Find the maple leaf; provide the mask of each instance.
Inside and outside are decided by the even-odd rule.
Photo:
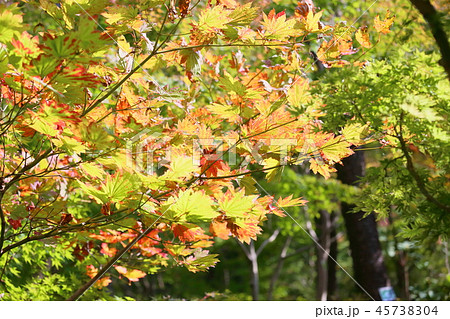
[[[320,19],[323,13],[323,11],[321,11],[316,14],[315,15],[313,11],[309,11],[307,17],[306,22],[305,29],[310,32],[314,32],[318,31],[323,28],[322,27],[320,23]]]
[[[364,125],[362,125],[358,123],[354,123],[346,126],[342,129],[341,133],[344,139],[348,142],[352,144],[357,146],[366,143],[367,136],[369,135],[369,126],[368,124]]]
[[[107,8],[107,12],[103,12],[101,16],[105,17],[106,23],[110,24],[111,25],[115,25],[119,23],[124,23],[132,20],[137,16],[138,12],[137,13],[138,8],[131,6],[111,6]]]
[[[224,105],[216,103],[214,103],[207,106],[208,110],[219,117],[225,119],[230,122],[237,123],[238,123],[241,117],[240,116],[240,111],[238,106],[234,105]]]
[[[100,253],[104,254],[110,257],[112,257],[117,253],[117,249],[115,248],[110,248],[107,243],[102,243]]]
[[[203,63],[203,58],[199,50],[189,50],[185,49],[187,50],[182,50],[180,54],[181,58],[180,63],[185,65],[186,70],[186,74],[191,81],[193,80],[193,76],[195,75],[199,75],[201,72],[201,67]]]
[[[281,174],[284,167],[280,167],[280,161],[276,159],[272,158],[269,158],[264,160],[264,169],[266,172],[266,180],[269,182],[276,180],[275,181],[279,180],[281,178]]]
[[[256,180],[253,177],[249,176],[244,176],[243,178],[239,179],[239,183],[240,187],[245,189],[245,194],[248,195],[257,194],[258,192],[258,190],[255,185],[256,184]]]
[[[229,20],[226,24],[233,26],[246,26],[252,22],[257,16],[258,8],[254,7],[252,7],[252,3],[248,3],[243,5],[239,5],[233,9],[229,15]]]
[[[23,20],[22,15],[16,14],[18,10],[16,5],[11,5],[10,7],[6,7],[0,8],[0,42],[7,43],[11,41],[15,35],[19,35],[24,27],[22,20]]]
[[[277,200],[276,205],[281,208],[288,207],[298,206],[302,206],[306,204],[307,202],[307,201],[300,198],[298,198],[292,199],[293,195],[290,195],[284,199],[281,197]]]
[[[188,224],[174,224],[176,225],[172,225],[172,230],[175,236],[181,240],[183,242],[191,242],[196,240],[205,239],[209,238],[209,236],[205,235],[203,229],[196,225]]]
[[[215,257],[219,256],[216,254],[209,254],[209,252],[204,250],[196,250],[193,255],[186,258],[182,263],[188,270],[192,272],[205,271],[209,268],[214,266],[218,261],[219,260]]]
[[[324,164],[322,160],[318,160],[313,158],[309,160],[310,165],[310,169],[316,174],[318,173],[321,175],[326,179],[327,179],[331,176],[330,173],[335,171],[337,170],[332,167],[331,167],[328,165]]]
[[[190,177],[193,173],[198,173],[199,167],[194,164],[192,157],[188,156],[176,156],[171,162],[169,166],[169,171],[165,172],[161,179],[174,180],[176,181],[186,177]]]
[[[309,89],[309,83],[307,79],[301,78],[297,78],[294,83],[288,90],[288,101],[291,106],[296,107],[302,107],[302,105],[310,100]]]
[[[101,241],[107,243],[113,243],[122,242],[125,240],[130,239],[136,237],[136,235],[135,234],[126,232],[124,233],[114,230],[110,230],[104,231],[100,230],[98,234],[90,234],[89,237],[100,240]]]
[[[19,220],[11,219],[13,218],[8,218],[8,222],[15,230],[21,227],[22,225],[20,218]]]
[[[224,76],[219,79],[219,81],[226,90],[229,91],[233,92],[237,95],[243,97],[245,96],[247,88],[238,80],[240,79],[235,79],[226,71],[225,70],[224,75]]]
[[[235,193],[228,191],[224,194],[223,198],[219,200],[219,208],[225,213],[227,217],[243,217],[245,213],[250,211],[253,206],[255,205],[254,201],[257,196],[251,195],[246,197],[243,190]]]
[[[368,30],[367,26],[359,28],[355,35],[357,41],[365,48],[370,48],[371,46]]]
[[[201,171],[205,173],[207,177],[216,176],[218,176],[218,172],[221,171],[226,171],[230,170],[228,164],[223,161],[217,154],[205,154],[207,155],[201,157],[200,162],[201,167]]]
[[[390,30],[389,30],[395,19],[395,15],[391,15],[391,13],[388,9],[387,11],[384,20],[380,20],[380,19],[379,15],[376,16],[374,22],[374,26],[377,32],[384,34],[386,34],[390,32]]]
[[[214,218],[219,214],[212,206],[213,203],[210,197],[206,195],[200,191],[195,192],[191,190],[185,191],[180,191],[177,197],[171,197],[167,202],[164,207],[167,206],[170,210],[174,212],[173,217],[179,220],[195,220],[208,221]]]
[[[129,280],[130,285],[131,283],[132,282],[136,282],[140,280],[138,279],[145,277],[146,275],[146,273],[140,270],[136,269],[131,269],[133,270],[127,269],[128,268],[122,266],[118,266],[114,265],[114,267],[117,271],[118,272]]]
[[[249,244],[252,239],[255,240],[257,239],[257,235],[261,234],[262,229],[258,226],[259,221],[246,220],[248,221],[238,221],[238,224],[231,221],[230,220],[227,226],[230,230],[233,235],[240,241]]]
[[[96,287],[100,289],[109,285],[112,281],[109,276],[105,276],[99,279],[98,279],[94,285]],[[86,275],[91,278],[95,277],[97,275],[98,271],[98,270],[95,266],[91,265],[87,265],[86,268]]]
[[[137,179],[132,178],[131,174],[117,174],[113,175],[107,175],[105,183],[102,187],[102,190],[105,195],[109,201],[118,202],[126,198],[129,193],[133,192],[135,186],[133,182]]]
[[[80,166],[81,170],[85,172],[88,175],[99,179],[103,179],[105,176],[105,172],[102,167],[99,166],[92,163],[82,163]]]
[[[322,155],[325,160],[335,162],[340,162],[341,158],[346,157],[354,153],[349,147],[352,144],[347,141],[341,136],[339,136],[328,140],[327,142],[322,145],[320,149],[321,149]]]
[[[218,36],[225,29],[227,24],[230,20],[228,16],[229,10],[225,9],[224,5],[218,5],[212,8],[206,8],[201,12],[199,17],[199,21],[192,23],[192,28],[190,34],[191,45],[195,45],[208,44],[214,41]]]
[[[219,220],[215,219],[211,222],[209,229],[212,235],[216,237],[218,237],[222,239],[227,240],[228,238],[231,234],[230,230],[227,227],[227,222],[223,220]]]
[[[230,18],[228,16],[228,12],[223,5],[218,5],[210,9],[205,9],[200,15],[198,25],[200,30],[204,30],[209,32],[212,31],[216,32],[224,28],[227,23],[230,22]]]
[[[287,40],[291,36],[297,35],[294,27],[295,23],[295,19],[286,20],[286,16],[284,11],[280,12],[277,15],[274,8],[267,15],[263,13],[263,22],[260,23],[264,26],[264,37],[268,39]]]

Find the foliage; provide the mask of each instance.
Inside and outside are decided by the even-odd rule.
[[[361,123],[369,123],[382,147],[383,157],[378,165],[369,169],[364,180],[369,183],[356,202],[359,209],[369,212],[374,211],[379,213],[379,218],[387,217],[392,208],[403,213],[403,235],[422,241],[434,242],[441,236],[447,236],[449,218],[444,217],[448,214],[448,180],[449,146],[448,105],[450,101],[447,93],[450,89],[445,77],[439,75],[439,69],[435,66],[437,57],[417,51],[403,51],[391,54],[389,60],[373,62],[362,71],[347,69],[344,80],[338,85],[331,74],[328,80],[329,85],[326,92],[334,92],[324,97],[328,110],[326,123],[331,126],[352,122]],[[338,76],[344,76],[342,71]]]
[[[326,104],[325,128],[331,129],[351,123],[369,124],[374,142],[368,146],[369,163],[361,194],[355,199],[356,210],[375,211],[380,222],[383,227],[379,228],[387,250],[386,261],[395,285],[400,281],[399,266],[411,280],[407,289],[410,294],[401,297],[419,300],[443,300],[448,298],[448,249],[449,205],[448,170],[449,156],[448,97],[449,85],[440,66],[436,46],[424,20],[408,1],[400,0],[381,4],[396,13],[396,21],[386,39],[363,54],[369,63],[363,69],[347,68],[327,71],[313,87],[316,93],[322,95],[322,103]],[[436,9],[446,12],[440,1],[435,1]],[[443,24],[448,26],[448,19],[442,17]]]
[[[333,165],[353,153],[351,147],[365,142],[365,125],[352,125],[335,134],[325,131],[320,121],[320,107],[312,106],[294,115],[290,111],[300,108],[310,99],[308,80],[305,75],[311,62],[308,52],[302,50],[303,42],[314,40],[319,47],[320,60],[328,67],[351,64],[343,58],[357,51],[352,47],[355,28],[321,23],[322,12],[313,8],[292,10],[290,14],[233,1],[183,2],[145,1],[58,1],[40,0],[0,7],[1,34],[0,55],[2,117],[0,122],[2,153],[0,193],[0,258],[5,262],[3,278],[6,299],[63,299],[81,280],[68,280],[81,271],[99,289],[109,284],[112,278],[104,273],[114,264],[112,274],[133,282],[170,264],[181,265],[194,272],[207,270],[218,262],[217,256],[208,252],[214,237],[226,239],[231,236],[247,244],[261,233],[261,224],[270,214],[283,215],[279,207],[302,205],[302,200],[255,194],[251,173],[263,171],[267,180],[275,180],[284,166],[308,162],[312,171],[328,178],[334,170]],[[30,251],[38,262],[32,270],[25,269],[31,246],[48,242],[52,248],[50,255],[41,255],[42,247]],[[71,265],[63,268],[74,271],[63,275],[55,273],[59,265]],[[98,291],[84,298],[109,298]],[[359,31],[356,37],[363,47],[368,45]],[[36,15],[47,17],[40,23],[31,22]],[[385,25],[377,31],[384,33],[390,22],[387,16]],[[32,287],[44,287],[42,293],[34,294]],[[47,258],[58,264],[44,266]],[[83,288],[72,297],[77,298],[85,292]]]

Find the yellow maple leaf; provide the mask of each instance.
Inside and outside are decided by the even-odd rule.
[[[264,26],[264,32],[265,30],[264,37],[270,39],[285,40],[291,36],[293,36],[298,32],[294,30],[295,19],[286,20],[286,16],[284,11],[280,12],[281,13],[276,14],[274,9],[267,15],[263,13],[263,22],[260,23]]]
[[[390,30],[389,30],[394,21],[395,17],[395,15],[391,15],[391,13],[388,9],[384,19],[385,20],[380,20],[379,15],[376,16],[374,22],[374,26],[378,33],[386,34],[390,32]]]
[[[358,29],[355,35],[357,41],[365,48],[369,48],[371,47],[371,43],[370,40],[367,26],[365,26]]]

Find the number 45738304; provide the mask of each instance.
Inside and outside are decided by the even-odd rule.
[[[391,315],[437,315],[438,311],[437,306],[432,307],[428,306],[419,306],[415,305],[417,306],[378,306],[376,310],[377,313],[384,316]]]

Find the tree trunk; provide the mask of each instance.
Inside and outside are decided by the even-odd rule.
[[[439,15],[439,14],[429,0],[409,0],[418,10],[422,15],[430,27],[431,31],[436,43],[440,49],[442,60],[441,58],[440,63],[444,68],[450,82],[450,44]]]
[[[330,215],[331,224],[330,235],[331,240],[330,245],[328,261],[327,260],[328,280],[327,285],[328,295],[327,300],[337,300],[336,291],[337,286],[336,269],[336,265],[338,249],[336,225],[337,217],[333,211]]]
[[[328,257],[330,250],[330,234],[331,222],[330,215],[327,211],[319,210],[320,217],[316,219],[316,232],[318,236],[318,242],[320,246],[316,246],[316,263],[317,279],[316,296],[316,300],[325,301],[328,299]]]
[[[252,273],[251,283],[252,285],[252,297],[254,301],[260,300],[259,299],[259,273],[258,260],[258,256],[256,252],[254,241],[252,240],[250,243],[249,251],[250,253],[250,258]]]
[[[391,286],[384,263],[380,242],[379,241],[375,218],[373,213],[363,219],[364,212],[350,213],[354,206],[346,203],[342,203],[342,212],[349,239],[355,279],[374,300],[381,300],[378,290],[380,287]],[[365,175],[365,161],[363,151],[357,151],[351,156],[342,161],[344,166],[337,166],[339,180],[345,184],[352,185],[358,185],[358,179]]]
[[[292,236],[288,236],[282,248],[275,270],[272,275],[271,278],[267,296],[268,301],[273,299],[273,293],[277,282],[281,274],[281,272],[287,253],[289,246],[292,240]]]

